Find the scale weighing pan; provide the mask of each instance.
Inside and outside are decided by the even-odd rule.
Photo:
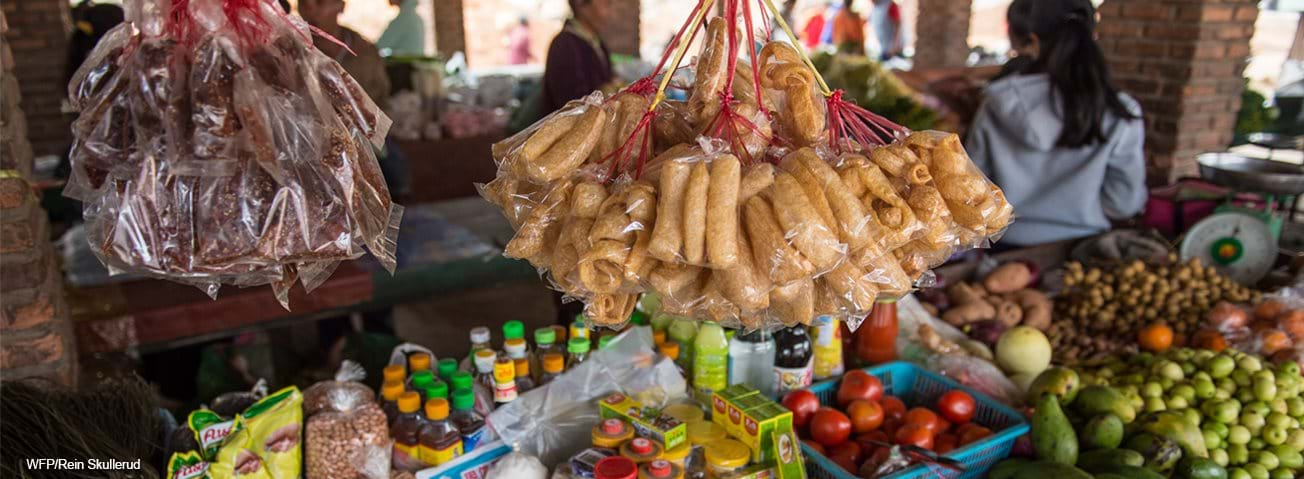
[[[1304,193],[1304,167],[1288,163],[1250,158],[1230,153],[1208,153],[1197,156],[1201,177],[1209,181],[1239,191],[1260,193],[1283,196],[1298,196]]]

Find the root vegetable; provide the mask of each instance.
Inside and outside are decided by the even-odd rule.
[[[989,320],[994,318],[996,314],[995,308],[989,303],[983,300],[978,300],[961,304],[950,309],[943,313],[942,318],[947,323],[958,327],[981,320]]]
[[[1009,262],[999,266],[985,277],[982,284],[988,292],[996,294],[1011,293],[1027,287],[1032,279],[1032,271],[1027,265],[1021,262]]]
[[[1013,300],[1022,308],[1023,318],[1022,324],[1044,331],[1050,326],[1052,317],[1053,304],[1050,298],[1040,291],[1033,289],[1025,289],[1013,293]]]

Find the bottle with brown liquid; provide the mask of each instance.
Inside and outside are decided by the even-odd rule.
[[[483,436],[484,424],[484,418],[474,408],[475,396],[470,389],[460,388],[454,390],[452,394],[453,399],[452,403],[453,411],[450,416],[450,421],[459,430],[462,440],[464,451],[469,453],[478,445]]]
[[[499,356],[496,361],[493,368],[493,379],[495,384],[493,396],[495,407],[500,407],[515,400],[518,395],[517,387],[515,382],[516,378],[515,363],[511,358],[504,356]]]
[[[408,375],[414,375],[423,371],[431,371],[432,356],[427,353],[417,352],[408,356]]]
[[[543,372],[540,377],[540,386],[547,384],[562,374],[565,367],[565,357],[559,353],[547,353],[542,356],[542,360]]]
[[[530,359],[525,358],[514,359],[516,377],[515,382],[518,396],[534,388],[535,385],[531,375]]]
[[[385,414],[387,418],[387,423],[392,425],[399,414],[398,405],[398,401],[400,397],[405,391],[405,387],[402,381],[388,381],[383,384],[381,389],[382,405],[382,410]]]
[[[406,471],[415,471],[427,466],[421,461],[418,447],[420,432],[426,422],[422,415],[418,412],[421,406],[419,394],[413,391],[408,391],[400,395],[398,402],[399,414],[390,428],[391,435],[394,441],[392,460],[393,467],[397,470]]]
[[[427,400],[425,407],[425,415],[426,423],[420,431],[419,440],[419,453],[421,461],[432,466],[439,466],[463,455],[463,445],[461,436],[458,430],[449,420],[449,404],[447,400],[440,398]]]

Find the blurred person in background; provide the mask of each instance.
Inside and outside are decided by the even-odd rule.
[[[543,115],[559,110],[568,102],[585,96],[610,84],[614,78],[610,57],[610,51],[599,34],[600,30],[615,19],[611,0],[567,0],[573,15],[565,21],[562,31],[554,38],[549,47],[543,80]]]
[[[399,12],[389,24],[377,41],[376,46],[384,56],[418,57],[425,55],[425,27],[423,19],[417,13],[418,0],[388,0],[391,5],[399,7]]]
[[[821,4],[807,19],[799,34],[801,37],[801,41],[807,50],[815,50],[820,44],[821,36],[826,24],[825,16],[827,9],[827,5]]]
[[[904,48],[902,37],[902,17],[900,8],[894,0],[873,0],[873,6],[870,13],[870,20],[880,47],[879,57],[881,61],[887,61],[901,55]]]
[[[343,46],[319,35],[313,35],[314,45],[321,51],[339,63],[359,84],[377,104],[383,105],[389,94],[389,82],[383,61],[376,46],[371,43],[355,31],[339,24],[338,18],[345,8],[345,0],[299,0],[298,5],[299,14],[306,22],[338,40]]]
[[[1018,71],[989,85],[965,144],[974,162],[1004,191],[1018,218],[997,245],[1003,249],[1084,237],[1111,229],[1111,220],[1127,219],[1139,213],[1145,203],[1144,127],[1138,102],[1113,87],[1103,54],[1094,38],[1096,12],[1090,0],[1014,0],[1007,13],[1010,42],[1028,63]]]
[[[516,24],[509,33],[507,39],[507,43],[508,63],[512,65],[519,65],[526,64],[534,59],[531,52],[530,32],[528,20],[525,16],[521,16]]]
[[[832,42],[840,53],[859,55],[865,55],[865,20],[856,13],[852,8],[854,0],[844,0],[843,8],[834,17],[832,29]]]

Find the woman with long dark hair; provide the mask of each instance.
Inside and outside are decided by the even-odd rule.
[[[1088,236],[1110,229],[1110,219],[1123,219],[1139,214],[1145,200],[1144,128],[1138,103],[1113,87],[1103,54],[1095,40],[1096,12],[1090,0],[1014,0],[1007,13],[1010,42],[1020,58],[1021,67],[987,86],[986,98],[970,130],[966,145],[975,162],[1002,188],[1015,208],[1017,219],[1004,236],[1001,244],[1028,245]]]

